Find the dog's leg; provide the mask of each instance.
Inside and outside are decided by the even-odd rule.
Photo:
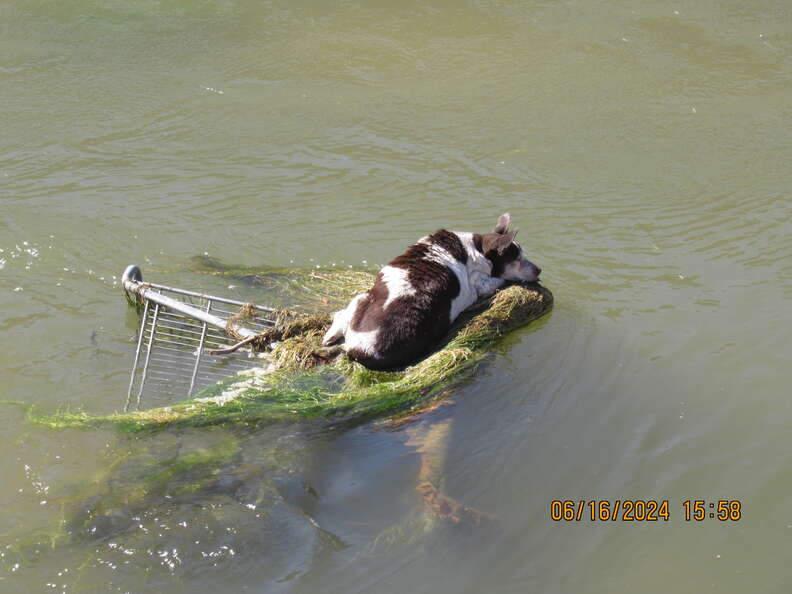
[[[322,341],[322,346],[331,346],[339,344],[343,341],[346,329],[348,325],[349,317],[347,309],[343,309],[334,314],[333,321],[330,327],[325,334]]]
[[[343,342],[346,331],[350,321],[357,307],[358,301],[367,294],[360,294],[353,298],[345,309],[339,311],[334,314],[333,321],[330,327],[325,334],[322,341],[322,346],[331,346],[339,344]]]
[[[330,363],[343,352],[343,345],[334,345],[332,346],[325,346],[314,349],[312,356],[313,360],[316,365],[321,365]]]
[[[488,297],[492,295],[501,287],[505,284],[504,279],[497,277],[487,277],[480,280],[476,287],[477,294],[479,299]]]

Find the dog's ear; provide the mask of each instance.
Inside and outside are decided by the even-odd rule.
[[[500,216],[496,225],[492,233],[501,234],[507,234],[510,223],[510,213],[505,213]]]
[[[482,248],[485,255],[493,251],[500,255],[510,246],[519,230],[515,230],[504,234],[495,233],[484,235],[482,239]]]

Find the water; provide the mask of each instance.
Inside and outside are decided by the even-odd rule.
[[[136,321],[122,297],[117,278],[128,263],[139,263],[149,278],[236,294],[186,270],[189,257],[204,253],[246,266],[384,263],[420,236],[441,226],[485,232],[506,209],[521,229],[519,238],[557,298],[552,316],[508,339],[497,357],[443,409],[426,419],[445,428],[444,491],[500,520],[494,534],[440,527],[400,546],[371,547],[381,531],[410,517],[421,504],[414,490],[420,462],[405,433],[365,427],[334,436],[290,436],[305,456],[311,516],[344,545],[316,548],[321,537],[292,509],[271,534],[227,503],[212,519],[216,540],[203,542],[210,498],[168,508],[168,501],[152,501],[170,532],[119,554],[120,541],[96,539],[50,550],[37,562],[1,565],[0,591],[259,592],[787,592],[790,577],[792,457],[788,313],[792,294],[792,236],[789,164],[792,160],[792,11],[786,2],[566,2],[415,3],[81,2],[6,2],[0,8],[0,310],[2,397],[50,410],[63,406],[107,413],[123,405]],[[18,408],[2,406],[0,545],[59,516],[57,489],[96,478],[113,454],[137,445],[106,431],[55,432],[28,425]],[[669,499],[669,522],[553,522],[549,518],[552,499]],[[685,522],[682,501],[740,499],[744,515],[738,522]],[[164,449],[217,435],[162,435]],[[267,435],[246,435],[248,452],[270,443]]]

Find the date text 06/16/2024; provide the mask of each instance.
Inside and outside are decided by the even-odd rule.
[[[607,521],[648,522],[669,521],[672,515],[670,500],[619,499],[615,500],[584,500],[553,500],[550,505],[550,519],[554,521]],[[683,520],[699,522],[709,519],[725,522],[741,520],[743,512],[741,500],[719,500],[709,501],[701,499],[689,499],[680,503]]]

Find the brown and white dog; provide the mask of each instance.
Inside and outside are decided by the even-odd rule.
[[[509,230],[510,215],[506,213],[500,216],[493,232],[486,234],[440,230],[421,239],[379,271],[373,286],[368,292],[355,296],[344,310],[337,312],[323,340],[325,346],[342,344],[349,357],[372,369],[389,369],[403,367],[416,361],[429,352],[447,332],[455,319],[466,309],[480,299],[491,295],[508,281],[537,281],[541,270],[524,257],[522,248],[513,240],[518,230]]]

